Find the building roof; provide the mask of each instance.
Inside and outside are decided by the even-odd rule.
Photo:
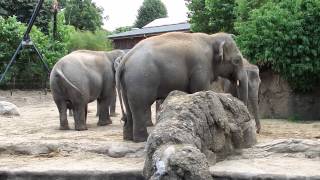
[[[115,34],[108,36],[108,38],[113,39],[119,39],[136,37],[147,36],[155,34],[163,33],[167,32],[180,31],[186,31],[190,30],[190,24],[186,22],[181,22],[183,23],[171,24],[158,26],[154,26],[148,27],[146,26],[140,29],[134,29],[130,31]]]
[[[187,18],[181,19],[182,18],[169,17],[165,17],[163,18],[159,18],[154,20],[143,27],[144,28],[149,27],[153,27],[160,26],[169,25],[176,24],[185,23],[187,22]]]

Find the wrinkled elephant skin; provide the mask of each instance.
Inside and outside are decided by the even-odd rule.
[[[100,111],[98,125],[103,126],[112,123],[109,116],[108,108],[111,102],[112,96],[115,91],[115,72],[113,64],[116,58],[124,54],[124,52],[120,50],[115,50],[107,52],[97,51],[80,50],[71,53],[65,56],[58,61],[53,68],[50,75],[50,82],[53,98],[59,111],[60,119],[60,129],[63,130],[69,129],[67,118],[67,108],[71,108],[73,112],[75,124],[75,130],[86,130],[87,103],[97,100]]]
[[[117,86],[120,91],[126,110],[125,123],[123,135],[125,140],[132,140],[136,142],[146,141],[148,135],[146,127],[151,118],[151,106],[154,101],[158,99],[164,99],[171,91],[176,90],[192,93],[209,89],[210,83],[220,76],[230,79],[236,79],[240,81],[241,100],[246,101],[247,97],[247,81],[243,67],[243,57],[236,45],[230,34],[220,33],[209,35],[201,33],[185,33],[176,32],[148,38],[140,42],[123,57],[123,59],[119,65],[116,77],[117,79]]]

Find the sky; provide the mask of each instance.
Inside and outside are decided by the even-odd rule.
[[[103,28],[112,31],[119,27],[125,26],[129,26],[133,25],[137,15],[137,12],[139,8],[142,4],[143,0],[93,0],[97,5],[103,7],[104,11],[103,17],[104,16],[108,16],[108,20],[104,22]],[[187,8],[185,4],[184,0],[161,0],[165,5],[167,9],[168,13],[168,16],[171,18],[178,19],[182,21],[187,19]]]

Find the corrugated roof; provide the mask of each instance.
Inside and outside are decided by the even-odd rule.
[[[129,31],[116,34],[114,34],[107,37],[111,39],[116,39],[134,37],[139,37],[148,35],[153,34],[169,32],[178,31],[183,31],[190,30],[190,24],[186,22],[182,23],[174,24],[152,27],[145,27],[140,29],[136,29]]]

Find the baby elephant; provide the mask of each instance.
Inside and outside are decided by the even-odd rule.
[[[121,50],[115,50],[107,52],[101,51],[78,50],[67,55],[60,59],[54,66],[50,75],[50,85],[53,97],[59,111],[60,119],[60,129],[65,130],[69,129],[67,118],[67,107],[72,107],[74,114],[75,130],[87,130],[86,124],[87,110],[87,104],[95,100],[97,100],[100,109],[98,125],[101,126],[107,125],[113,123],[110,119],[108,108],[112,100],[112,97],[115,91],[115,79],[114,60],[125,53]]]

